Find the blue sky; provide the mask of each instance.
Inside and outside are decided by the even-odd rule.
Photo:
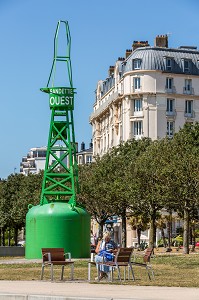
[[[48,104],[48,96],[40,91],[40,87],[45,87],[49,76],[53,55],[53,40],[58,20],[68,20],[72,39],[71,55],[73,74],[73,83],[77,91],[75,98],[75,132],[76,140],[80,145],[83,140],[87,148],[92,137],[92,131],[89,122],[89,117],[92,111],[95,98],[95,91],[98,80],[107,78],[109,65],[114,65],[117,58],[125,55],[125,50],[130,49],[134,40],[148,40],[149,44],[153,46],[156,35],[163,34],[169,34],[169,46],[173,48],[183,45],[199,46],[199,24],[198,20],[199,8],[199,0],[177,0],[173,1],[149,0],[138,1],[132,0],[121,1],[117,0],[70,0],[0,0],[0,93],[1,97],[0,132],[1,143],[0,148],[0,178],[5,178],[14,171],[18,172],[22,156],[26,155],[31,147],[47,145],[48,134],[50,121],[50,110]]]

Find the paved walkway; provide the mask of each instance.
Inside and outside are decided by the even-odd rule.
[[[138,286],[120,285],[97,283],[98,284],[79,281],[49,282],[51,281],[8,281],[0,280],[0,300],[112,300],[110,299],[117,300],[127,299],[138,300],[174,300],[178,299],[183,300],[199,300],[199,288],[164,287],[144,286]],[[30,261],[23,258],[18,258],[11,260],[0,260],[0,263],[30,263]],[[31,260],[31,262],[41,262],[41,258],[40,260]]]
[[[112,299],[116,300],[121,299],[146,300],[172,300],[176,299],[185,300],[199,300],[199,289],[195,288],[162,287],[142,286],[114,285],[96,284],[85,282],[70,282],[24,281],[0,281],[0,299],[6,300],[7,299],[43,299],[48,300],[66,299],[70,298],[79,300],[84,299],[90,300],[105,299],[109,300]]]

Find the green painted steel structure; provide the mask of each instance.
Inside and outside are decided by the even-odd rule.
[[[66,252],[71,252],[73,258],[90,257],[90,216],[84,208],[78,205],[76,197],[79,190],[78,181],[78,170],[76,158],[76,149],[73,114],[75,89],[73,87],[71,61],[70,56],[71,40],[69,28],[67,21],[59,21],[57,25],[54,41],[54,58],[48,81],[47,86],[41,90],[49,94],[49,104],[51,112],[51,118],[45,167],[41,193],[40,204],[36,206],[29,206],[29,211],[26,217],[26,258],[37,258],[41,257],[41,248],[46,247],[63,247]],[[55,80],[56,66],[57,62],[62,62],[66,64],[68,76],[68,86],[55,86]],[[64,25],[66,36],[66,54],[62,56],[58,55],[58,35],[61,25]]]

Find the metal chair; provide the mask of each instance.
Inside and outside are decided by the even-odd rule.
[[[135,278],[132,266],[131,259],[133,252],[134,249],[132,248],[119,248],[114,258],[114,261],[101,262],[97,263],[98,269],[98,282],[99,280],[100,270],[100,266],[102,266],[102,265],[110,267],[111,271],[110,272],[110,280],[113,281],[113,270],[116,269],[118,273],[118,277],[120,281],[121,283],[122,281],[121,275],[120,268],[123,267],[125,272],[127,266],[128,268],[128,279],[130,279],[130,272],[131,270],[132,279],[135,280]],[[125,276],[124,274],[124,280],[126,280],[126,273],[124,272]]]
[[[133,260],[132,265],[137,266],[143,267],[146,268],[148,275],[148,276],[151,281],[151,276],[152,274],[153,279],[154,278],[154,274],[151,263],[150,264],[151,257],[153,253],[153,248],[147,248],[145,251],[145,253],[143,257],[143,262],[138,262],[134,261]],[[150,274],[150,270],[151,272],[151,275]]]

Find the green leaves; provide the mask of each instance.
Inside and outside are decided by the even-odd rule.
[[[9,176],[6,180],[0,182],[0,226],[6,228],[11,228],[9,229],[15,228],[20,229],[25,226],[26,213],[28,212],[28,204],[35,204],[33,205],[39,204],[39,198],[41,189],[41,185],[43,173],[42,172],[38,174],[30,174],[27,176],[20,174],[13,174]]]

